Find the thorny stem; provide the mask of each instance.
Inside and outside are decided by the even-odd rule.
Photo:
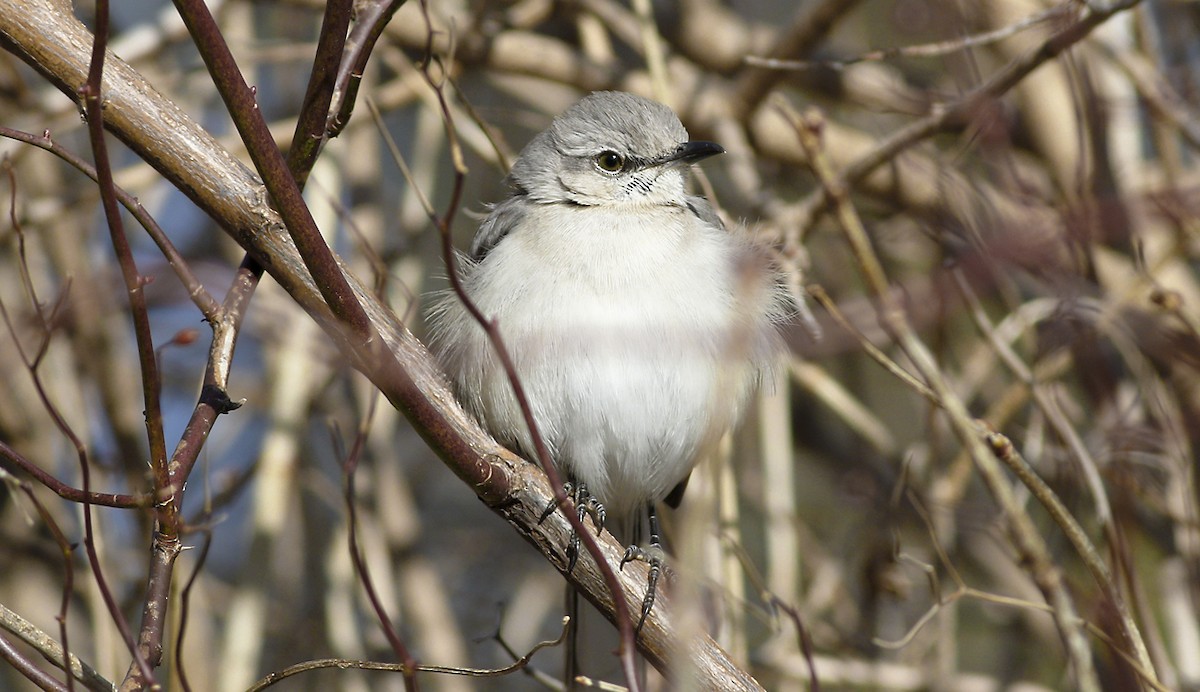
[[[268,190],[319,291],[339,321],[338,330],[343,338],[367,344],[369,360],[393,376],[398,366],[373,327],[331,251],[324,241],[301,195],[301,189],[323,141],[338,62],[342,57],[351,4],[344,0],[328,4],[317,54],[289,160],[285,162],[257,108],[254,91],[247,86],[210,12],[200,0],[177,0],[176,5],[190,32]],[[412,660],[380,607],[377,612],[396,653],[411,667]],[[243,270],[256,280],[263,269],[249,256],[243,263]],[[415,679],[406,675],[406,684],[415,689]],[[249,297],[252,286],[244,293]]]
[[[109,6],[107,0],[96,2],[96,25],[87,80],[82,90],[89,136],[93,151],[102,203],[113,247],[125,282],[136,339],[140,365],[151,466],[156,494],[162,501],[156,505],[155,547],[165,546],[172,556],[178,552],[178,514],[171,493],[158,389],[160,381],[145,298],[143,280],[137,270],[119,211],[103,127],[102,80],[109,25]],[[156,686],[151,658],[154,640],[161,642],[161,626],[165,608],[158,612],[147,597],[142,629],[135,647],[128,623],[100,571],[94,543],[91,506],[84,497],[85,545],[98,584],[111,614],[134,659],[125,683]],[[80,454],[84,494],[90,493],[90,475],[86,455]],[[169,561],[166,574],[154,572],[161,562],[153,559],[151,582],[169,582]]]

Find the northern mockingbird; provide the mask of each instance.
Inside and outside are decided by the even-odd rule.
[[[634,541],[640,514],[671,495],[675,502],[696,461],[733,425],[775,348],[778,289],[763,253],[745,238],[728,232],[706,200],[686,192],[688,165],[724,151],[715,143],[692,140],[669,107],[628,93],[600,92],[587,96],[560,115],[522,150],[509,176],[513,194],[493,207],[477,233],[461,277],[465,290],[485,315],[495,319],[553,460],[569,480],[604,505],[610,529],[623,541]],[[452,293],[446,293],[431,310],[431,347],[450,376],[463,405],[501,442],[530,456],[535,450],[507,376],[485,334]]]

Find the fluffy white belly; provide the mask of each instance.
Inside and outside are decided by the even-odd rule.
[[[629,515],[649,502],[660,499],[688,475],[698,455],[731,424],[751,387],[764,336],[771,331],[758,281],[744,287],[737,260],[742,249],[722,231],[695,233],[697,224],[680,224],[678,214],[666,213],[650,233],[622,225],[620,216],[591,212],[567,227],[526,226],[541,232],[507,236],[467,278],[467,287],[483,312],[497,320],[542,433],[557,464],[574,480],[584,482],[615,518]],[[464,324],[455,330],[451,369],[463,400],[500,440],[530,454],[533,447],[508,381],[481,328]],[[459,310],[458,321],[471,319]]]

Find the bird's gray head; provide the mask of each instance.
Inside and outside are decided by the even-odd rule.
[[[555,119],[548,129],[536,136],[521,152],[511,171],[511,181],[534,201],[542,203],[567,202],[588,206],[601,205],[643,206],[648,205],[681,205],[685,200],[684,173],[688,164],[724,151],[719,145],[709,142],[689,142],[687,132],[675,114],[665,105],[624,92],[596,92],[582,99]]]

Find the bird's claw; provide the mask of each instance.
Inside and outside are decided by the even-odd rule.
[[[635,636],[640,633],[654,605],[659,579],[667,568],[665,562],[665,552],[660,545],[651,545],[644,549],[635,545],[628,547],[618,567],[622,570],[627,563],[638,560],[647,562],[649,566],[647,581],[647,590],[642,602],[640,616],[635,629]]]
[[[638,560],[647,562],[649,566],[647,581],[647,590],[643,600],[639,619],[635,629],[635,636],[640,633],[654,605],[658,583],[661,576],[667,570],[666,561],[666,554],[660,541],[657,515],[652,505],[649,510],[650,522],[650,531],[649,542],[646,548],[631,544],[626,550],[619,564],[619,569],[623,569],[627,563]]]
[[[598,537],[603,531],[606,515],[606,511],[603,504],[589,492],[585,484],[569,482],[564,485],[563,491],[565,496],[570,498],[576,509],[578,520],[582,524],[586,517],[590,516],[596,526]],[[579,553],[580,539],[578,533],[573,530],[567,548],[568,563],[567,568],[567,574],[571,573],[576,565]],[[560,504],[555,500],[544,510],[540,521],[544,521]]]

